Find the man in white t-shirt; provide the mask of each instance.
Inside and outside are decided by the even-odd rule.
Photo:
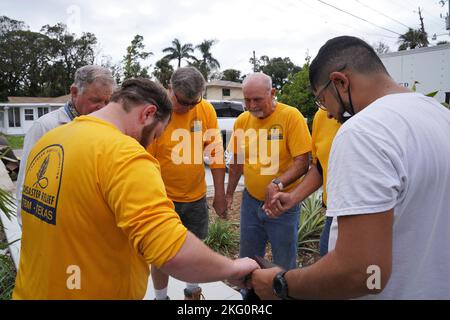
[[[257,294],[262,298],[335,299],[356,298],[375,299],[450,299],[450,142],[450,111],[434,100],[418,93],[414,93],[399,85],[390,77],[383,64],[370,45],[357,38],[345,36],[329,40],[320,50],[310,67],[310,80],[318,105],[343,124],[334,139],[328,169],[328,216],[332,216],[334,221],[330,237],[329,253],[310,267],[285,272],[279,268],[255,271],[252,276],[252,284]],[[281,209],[288,204],[281,201],[277,204]]]

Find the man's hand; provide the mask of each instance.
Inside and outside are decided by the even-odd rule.
[[[273,285],[272,287],[273,280],[277,273],[283,271],[283,269],[279,267],[275,267],[275,268],[255,270],[251,276],[251,285],[255,292],[260,298],[262,300],[279,300],[279,298],[274,294],[273,289]]]
[[[231,195],[227,194],[225,198],[226,198],[226,203],[228,211],[229,209],[230,211],[233,203],[233,195]]]
[[[293,193],[289,193],[279,192],[273,196],[269,206],[264,205],[263,208],[268,216],[274,218],[278,217],[279,216],[284,212],[285,212],[291,208],[297,203],[292,194]]]
[[[242,259],[237,259],[233,261],[233,274],[231,278],[227,279],[230,283],[241,288],[247,287],[245,281],[248,275],[252,273],[255,270],[260,268],[258,264],[255,260],[248,258],[240,258]]]
[[[227,202],[224,196],[217,196],[217,194],[214,198],[213,203],[213,207],[215,211],[218,216],[224,219],[227,218]]]
[[[272,211],[276,208],[273,208],[271,202],[272,204],[273,197],[280,191],[278,187],[278,186],[273,183],[271,183],[267,186],[265,194],[265,201],[263,206]]]

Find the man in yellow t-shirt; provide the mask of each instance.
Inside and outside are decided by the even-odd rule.
[[[288,193],[281,192],[275,195],[271,202],[273,209],[265,211],[271,216],[275,216],[289,209],[297,203],[305,199],[322,186],[323,186],[322,200],[324,208],[326,208],[327,200],[326,186],[329,156],[333,140],[341,124],[334,119],[329,119],[326,111],[319,109],[314,116],[312,135],[312,162],[307,174],[302,181],[295,189]],[[328,247],[329,233],[332,221],[332,217],[326,217],[325,225],[320,238],[320,255],[323,256],[328,252]]]
[[[298,246],[297,236],[300,208],[298,204],[275,219],[266,215],[262,207],[270,205],[270,200],[274,194],[282,190],[292,190],[299,182],[299,178],[307,172],[309,152],[311,151],[311,137],[305,119],[297,109],[275,101],[275,91],[272,87],[271,78],[261,72],[247,76],[243,84],[243,90],[247,112],[241,114],[235,122],[233,134],[229,149],[234,155],[234,160],[230,167],[229,176],[229,182],[226,195],[228,204],[231,205],[234,192],[241,174],[244,174],[246,191],[244,191],[241,208],[240,233],[240,257],[264,256],[267,240],[271,245],[274,263],[279,265],[288,270],[296,267],[297,250]]]
[[[223,150],[217,118],[214,107],[202,97],[205,86],[205,81],[203,76],[196,68],[190,67],[176,69],[170,80],[169,93],[172,103],[174,112],[165,132],[148,147],[148,151],[159,161],[161,168],[161,173],[166,189],[168,197],[174,202],[175,210],[179,215],[184,226],[201,240],[206,239],[208,232],[208,209],[206,199],[205,167],[203,161],[204,153],[210,154],[212,162],[210,166],[214,184],[214,197],[213,206],[217,214],[223,218],[226,214],[226,207],[224,185],[225,167],[223,157]],[[152,277],[155,290],[156,299],[161,300],[167,299],[168,276],[156,268],[152,268]],[[184,292],[187,299],[198,299],[201,295],[201,289],[197,283],[187,283]]]
[[[155,138],[161,135],[170,118],[172,107],[165,89],[149,80],[141,79],[132,79],[124,82],[119,90],[114,93],[108,106],[87,116],[82,116],[49,132],[40,139],[31,151],[27,162],[22,201],[23,231],[20,262],[13,299],[142,299],[145,293],[151,264],[182,280],[208,282],[226,278],[239,279],[257,267],[256,262],[248,260],[232,261],[215,253],[185,229],[173,209],[173,205],[166,195],[157,160],[146,152],[145,147]]]

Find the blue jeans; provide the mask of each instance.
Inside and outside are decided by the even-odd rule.
[[[247,190],[244,189],[241,207],[240,234],[240,257],[250,257],[259,256],[264,257],[265,253],[266,243],[270,242],[272,250],[273,262],[287,270],[292,269],[297,267],[298,235],[298,230],[300,211],[300,206],[297,204],[277,218],[268,218],[262,208],[263,202],[252,197]]]
[[[333,217],[328,217],[327,215],[325,222],[323,230],[320,237],[320,246],[319,244],[320,250],[320,256],[323,256],[327,254],[328,252],[329,235]]]

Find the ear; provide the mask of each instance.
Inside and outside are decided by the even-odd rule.
[[[349,80],[346,74],[341,72],[333,72],[330,74],[330,78],[333,82],[337,90],[341,90],[345,92],[349,91],[348,90],[349,84]]]
[[[79,92],[78,88],[73,84],[72,84],[70,88],[70,93],[72,97],[73,98],[77,96]]]
[[[157,108],[155,105],[151,104],[147,105],[141,110],[140,115],[140,119],[141,123],[147,123],[150,118],[154,118],[156,114],[157,110]]]
[[[277,89],[273,88],[271,90],[271,97],[274,98],[276,94],[276,90]]]

